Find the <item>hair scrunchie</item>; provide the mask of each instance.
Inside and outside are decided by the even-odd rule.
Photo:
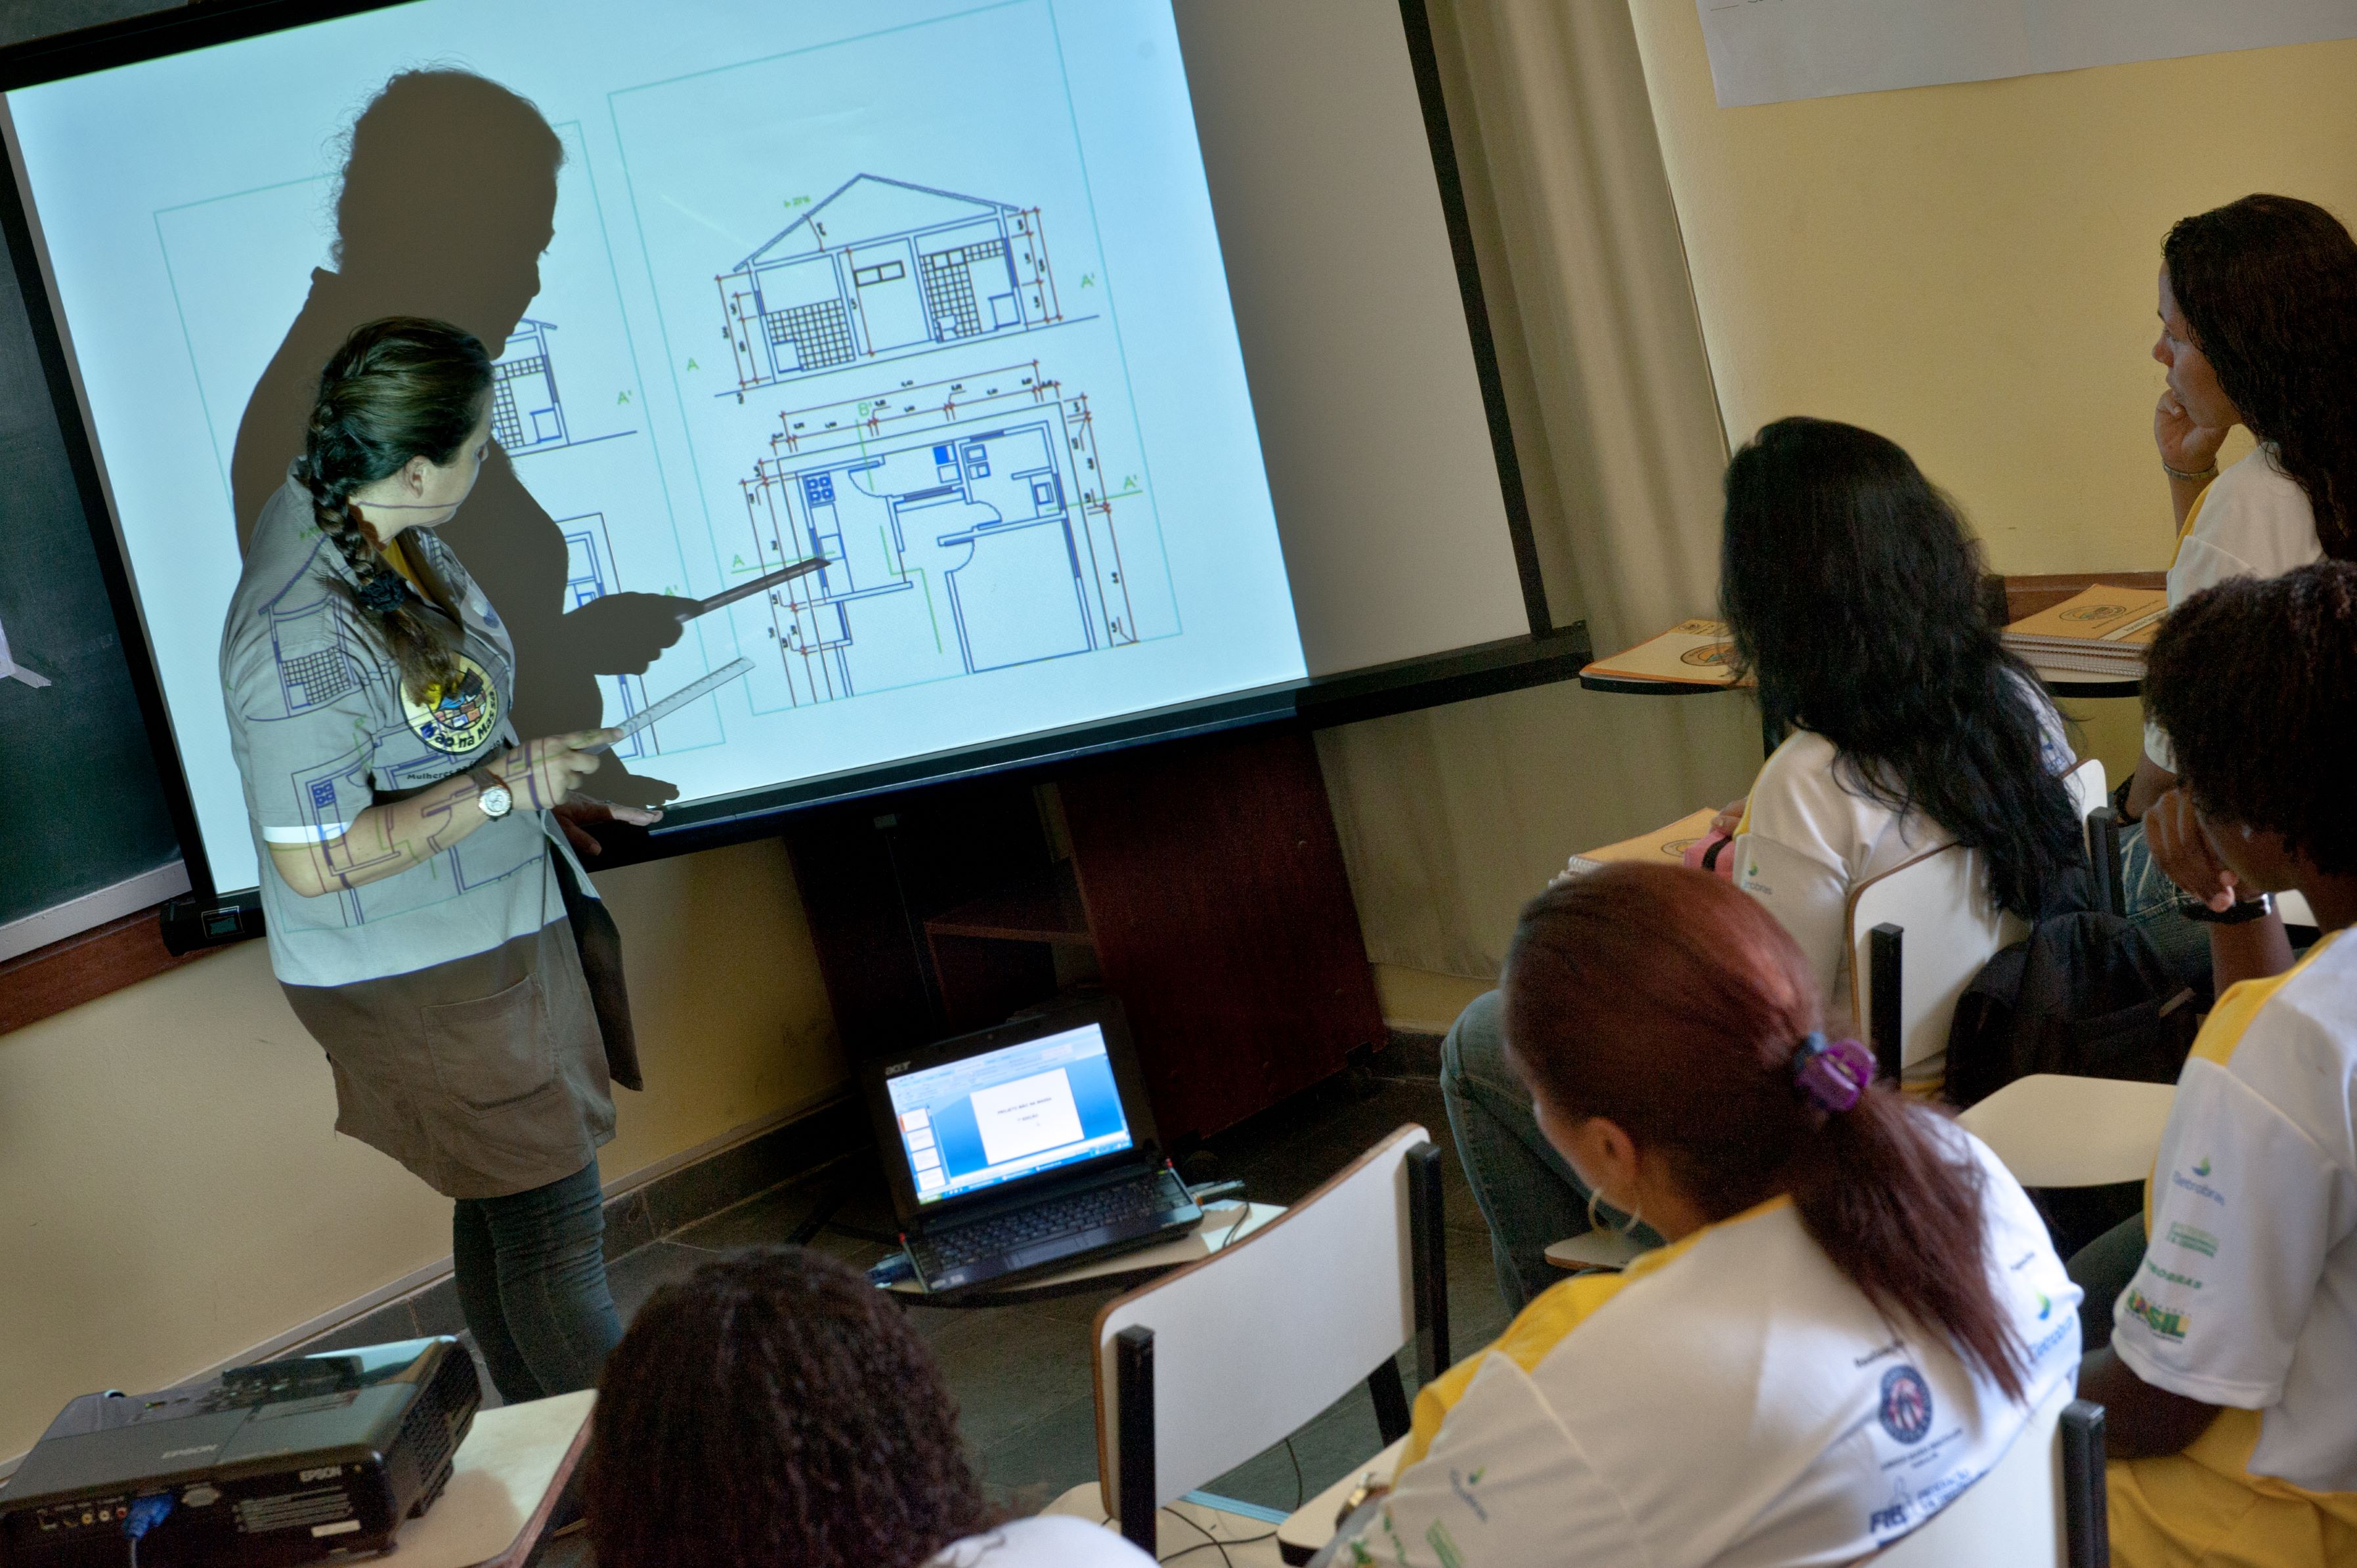
[[[1858,1040],[1847,1039],[1828,1043],[1823,1032],[1813,1032],[1797,1047],[1791,1063],[1795,1088],[1828,1113],[1840,1113],[1856,1106],[1873,1077],[1874,1060]]]
[[[367,609],[375,613],[388,613],[402,607],[407,596],[406,582],[395,572],[388,569],[376,572],[361,584],[357,591],[360,602]]]

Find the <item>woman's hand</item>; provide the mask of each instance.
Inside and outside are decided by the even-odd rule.
[[[2154,420],[2154,437],[2163,464],[2183,475],[2205,474],[2214,467],[2218,454],[2231,427],[2214,428],[2197,424],[2173,393],[2164,389],[2157,403]]]
[[[1735,835],[1748,805],[1748,797],[1738,799],[1720,811],[1710,824],[1709,832],[1723,833],[1730,837]]]
[[[2172,883],[2218,913],[2229,910],[2240,897],[2237,876],[2218,857],[2198,819],[2185,789],[2178,786],[2162,794],[2142,819],[2150,856]]]
[[[651,825],[662,818],[662,811],[625,805],[577,794],[554,809],[554,813],[570,843],[579,854],[594,857],[602,854],[602,843],[587,829],[588,824],[603,822],[616,822],[641,827]]]
[[[619,739],[617,730],[598,729],[535,739],[493,762],[490,768],[505,781],[521,804],[535,810],[552,809],[566,801],[579,783],[602,765],[605,754],[583,751],[583,747]]]

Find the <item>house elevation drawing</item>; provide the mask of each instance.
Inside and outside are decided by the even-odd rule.
[[[1039,211],[862,173],[845,183],[716,280],[728,338],[735,353],[739,392],[952,344],[1019,332],[1061,322]]]
[[[617,586],[612,577],[614,553],[605,517],[601,511],[555,521],[565,539],[567,554],[566,610],[580,609]],[[618,721],[635,715],[647,705],[642,677],[610,673],[600,679],[615,686],[621,701]],[[628,758],[648,754],[651,737],[643,732],[619,742],[612,748],[616,754]]]
[[[731,563],[735,574],[758,573],[820,554],[830,565],[769,596],[770,626],[794,706],[1131,644],[1138,641],[1115,529],[1115,496],[1104,492],[1087,398],[1043,376],[1035,363],[788,413],[743,490],[753,553]]]

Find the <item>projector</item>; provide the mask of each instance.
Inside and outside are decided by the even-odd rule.
[[[402,1520],[423,1513],[450,1478],[454,1456],[481,1401],[474,1361],[454,1337],[438,1337],[237,1367],[205,1383],[148,1395],[88,1394],[70,1402],[0,1491],[0,1561],[15,1568],[145,1564],[150,1568],[267,1568],[387,1550]]]

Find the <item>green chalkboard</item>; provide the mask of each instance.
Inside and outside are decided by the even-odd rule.
[[[40,688],[15,677],[0,677],[0,958],[69,933],[22,927],[26,918],[178,862],[180,853],[100,564],[13,266],[0,264],[0,628],[13,661],[51,683]]]

